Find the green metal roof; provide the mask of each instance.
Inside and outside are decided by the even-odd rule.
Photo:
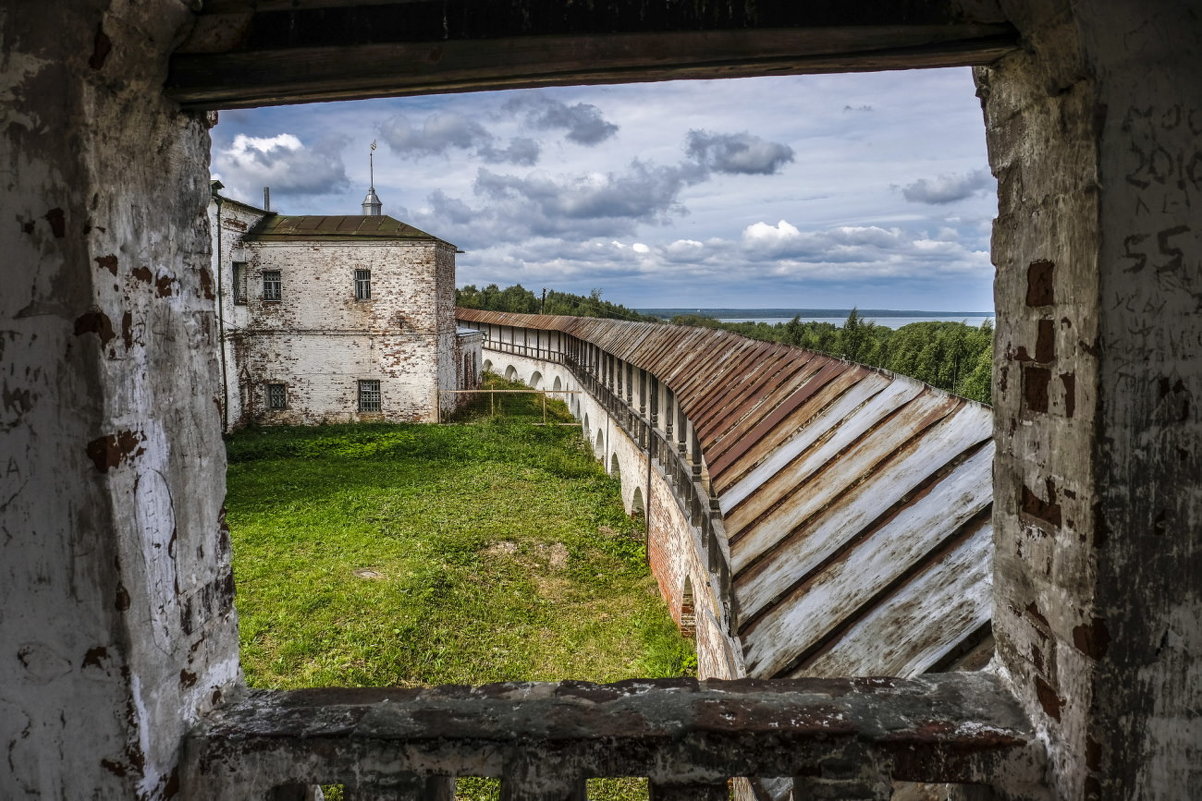
[[[259,222],[243,239],[261,241],[310,240],[422,240],[448,243],[434,236],[386,215],[343,215],[337,216],[315,215],[294,216],[270,214]]]

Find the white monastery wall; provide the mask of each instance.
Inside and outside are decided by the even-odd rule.
[[[249,243],[250,295],[247,303],[253,307],[255,329],[284,330],[343,330],[400,331],[430,334],[454,331],[454,312],[439,308],[435,249],[449,250],[449,246],[427,242],[340,242],[311,241],[302,243],[265,241]],[[263,301],[263,270],[281,271],[282,301]],[[371,299],[358,301],[355,296],[354,271],[360,269],[371,270]],[[447,319],[440,320],[440,310]]]
[[[436,401],[431,403],[430,408],[438,407],[437,416],[448,414],[458,407],[464,397],[447,391],[472,388],[477,385],[480,373],[480,344],[482,337],[477,334],[458,334],[455,314],[455,249],[439,242],[433,253],[433,275],[432,290],[429,300],[433,301],[434,326],[437,333],[435,386],[441,391]],[[470,362],[465,362],[464,356],[470,357]]]
[[[453,334],[457,327],[455,311],[455,282],[456,278],[455,251],[452,247],[443,243],[438,243],[434,248],[432,270],[432,284],[428,286],[431,295],[423,301],[427,304],[433,301],[434,326],[440,334]]]
[[[440,335],[440,350],[438,379],[440,392],[439,405],[439,415],[445,415],[450,413],[467,400],[467,396],[443,390],[461,390],[475,388],[478,384],[483,373],[482,366],[482,347],[483,337],[477,330],[461,329],[452,337]],[[450,343],[450,353],[445,358],[442,354],[446,342]]]
[[[229,428],[231,422],[242,420],[247,411],[245,407],[247,392],[240,390],[234,334],[249,325],[250,315],[247,305],[234,303],[234,262],[245,262],[248,257],[242,238],[268,212],[222,197],[219,204],[214,197],[208,204],[207,209],[213,249],[211,258],[212,272],[216,279],[214,290],[217,302],[218,335],[221,339],[221,391],[226,403],[223,418],[223,428]]]
[[[267,213],[225,198],[209,204],[220,302],[219,317],[225,338],[222,367],[227,428],[255,421],[270,424],[310,424],[357,421],[432,421],[455,408],[460,396],[437,391],[460,389],[479,372],[478,336],[457,337],[454,316],[455,250],[450,244],[429,240],[242,240]],[[359,380],[380,380],[381,411],[359,412]],[[280,272],[280,300],[264,299],[264,271]],[[285,384],[286,402],[284,409],[268,409],[268,384]],[[355,271],[370,270],[370,298],[356,298]],[[243,263],[242,278],[235,274],[234,263]]]
[[[239,362],[249,374],[240,380],[252,417],[267,423],[307,424],[364,420],[401,422],[432,420],[440,361],[455,369],[439,312],[435,250],[451,250],[435,243],[251,242],[248,248],[248,303],[254,320],[239,334]],[[358,412],[358,380],[380,380],[381,412]],[[266,383],[287,384],[287,409],[266,409]],[[278,270],[281,275],[281,301],[264,300],[263,271]],[[354,274],[361,269],[371,270],[371,299],[356,300]]]
[[[361,421],[427,421],[434,402],[434,339],[428,335],[366,335],[349,332],[291,332],[272,335],[250,334],[239,340],[239,360],[251,379],[239,382],[247,407],[256,420],[268,424],[304,425]],[[378,413],[358,411],[358,380],[380,380],[382,410]],[[287,409],[280,410],[267,409],[266,386],[269,382],[287,384]]]

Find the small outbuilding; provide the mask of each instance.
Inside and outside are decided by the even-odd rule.
[[[227,430],[247,424],[308,424],[361,421],[434,421],[458,405],[456,390],[474,388],[480,372],[480,334],[456,330],[454,302],[456,246],[383,213],[373,186],[362,215],[282,215],[221,196],[221,183],[214,180],[209,212],[217,287],[224,424]]]

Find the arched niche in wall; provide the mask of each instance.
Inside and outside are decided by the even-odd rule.
[[[686,575],[681,596],[681,604],[679,618],[679,626],[681,634],[693,640],[696,636],[696,629],[695,606],[693,586],[690,576]]]
[[[633,491],[631,499],[630,512],[630,516],[639,519],[644,519],[646,510],[641,488],[636,486]]]

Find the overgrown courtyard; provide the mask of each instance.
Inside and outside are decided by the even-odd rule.
[[[532,396],[509,395],[495,405],[508,414],[451,425],[357,425],[243,430],[229,438],[228,520],[232,532],[243,667],[253,687],[373,686],[571,679],[607,682],[633,677],[681,675],[695,664],[690,643],[677,633],[645,565],[643,532],[622,510],[617,483],[597,465],[576,428],[533,424],[541,418],[541,401]],[[567,415],[561,404],[552,404],[552,421]]]

